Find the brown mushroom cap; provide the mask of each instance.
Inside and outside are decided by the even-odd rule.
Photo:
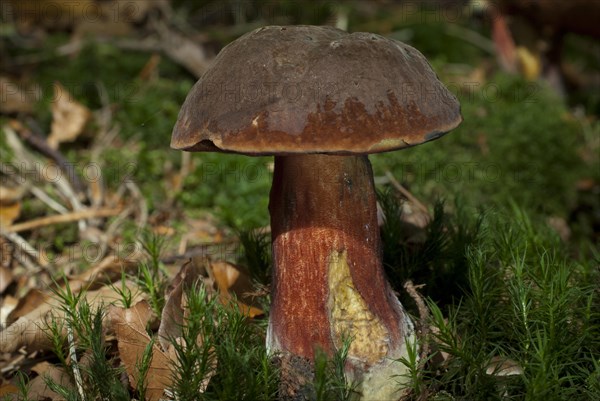
[[[371,33],[349,33],[332,27],[320,26],[268,26],[249,32],[224,48],[190,92],[182,107],[174,129],[171,144],[173,148],[191,151],[218,151],[257,155],[281,155],[299,153],[364,154],[388,151],[422,143],[439,137],[459,125],[462,120],[458,101],[441,83],[422,54],[406,44]]]

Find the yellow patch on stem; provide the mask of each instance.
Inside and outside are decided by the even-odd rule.
[[[343,344],[343,340],[348,337],[352,340],[349,351],[349,356],[360,359],[370,364],[380,361],[388,353],[389,343],[388,331],[379,319],[370,311],[366,302],[354,286],[347,260],[347,251],[334,251],[330,254],[328,264],[328,285],[329,289],[328,304],[332,337],[335,345],[339,349]]]

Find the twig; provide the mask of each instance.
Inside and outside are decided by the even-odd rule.
[[[416,290],[424,285],[415,286],[411,280],[407,280],[404,284],[404,287],[407,292],[415,302],[417,306],[419,313],[420,318],[419,327],[420,325],[421,338],[424,339],[423,344],[421,350],[421,361],[425,361],[427,356],[429,353],[429,342],[427,338],[429,333],[429,327],[428,323],[429,317],[429,311],[427,307],[421,294]]]
[[[26,177],[22,177],[22,179],[15,179],[13,176],[15,171],[10,171],[8,167],[5,163],[0,163],[0,172],[1,172],[19,184],[25,181],[25,186],[28,191],[49,207],[59,213],[66,213],[69,211],[64,206],[52,198],[41,189],[35,186],[32,182],[27,180]]]
[[[26,172],[35,171],[38,177],[41,177],[48,182],[55,184],[58,189],[69,201],[72,207],[76,212],[84,209],[79,199],[75,194],[70,184],[67,180],[60,179],[56,180],[50,180],[43,170],[40,163],[34,161],[35,157],[28,152],[20,141],[19,137],[15,132],[11,126],[4,126],[4,130],[6,135],[6,141],[7,143],[15,153],[17,159],[21,160],[25,166]],[[87,227],[85,220],[79,220],[78,223],[80,232],[83,232]]]
[[[57,151],[48,147],[39,135],[35,136],[30,132],[30,140],[35,137],[36,147],[41,153],[43,148],[44,149],[43,153],[52,158],[71,179],[73,183],[72,187],[71,181],[67,179],[64,180],[60,179],[53,182],[61,192],[69,201],[76,212],[83,210],[83,206],[80,200],[85,194],[85,189],[75,172],[70,170],[70,163]],[[81,218],[78,222],[80,232],[86,231],[87,223]],[[73,186],[77,187],[77,185],[81,187],[76,192]],[[35,122],[30,122],[30,125],[35,126]],[[23,130],[20,132],[27,132],[27,130]],[[64,162],[64,166],[60,164]],[[35,167],[39,169],[39,165]]]
[[[67,209],[61,204],[56,201],[47,194],[44,191],[37,187],[32,185],[29,189],[32,194],[49,207],[59,213],[63,214],[68,213],[68,209]]]
[[[74,165],[65,158],[60,151],[49,146],[41,133],[41,129],[38,125],[32,118],[27,118],[27,124],[30,129],[26,129],[25,127],[19,131],[20,137],[41,153],[53,160],[66,175],[71,182],[75,190],[79,196],[83,196],[85,193],[85,187],[79,178],[75,171]]]
[[[403,186],[398,182],[389,170],[384,173],[389,180],[392,185],[404,196],[412,203],[419,208],[423,212],[429,216],[429,211],[426,206],[422,203]]]
[[[37,262],[41,266],[45,268],[46,264],[38,251],[22,237],[14,232],[7,231],[4,227],[0,227],[0,235],[6,238],[12,242],[17,246],[18,250],[24,252]],[[20,263],[24,265],[28,270],[33,271],[42,270],[39,266],[32,265],[27,259],[21,257],[20,252],[16,252],[17,257]]]
[[[224,246],[228,245],[232,246],[240,242],[236,239],[231,240],[223,241],[216,243],[212,243],[202,244],[194,247],[181,253],[170,255],[165,256],[160,259],[163,263],[167,264],[171,264],[183,259],[190,259],[197,256],[206,256],[209,252],[211,248],[219,246]]]
[[[14,224],[5,228],[6,232],[13,233],[30,230],[44,226],[55,224],[72,222],[90,218],[103,217],[108,217],[117,215],[123,210],[119,208],[106,208],[102,209],[84,209],[66,214],[49,216],[24,222],[25,223]]]
[[[167,54],[172,60],[181,65],[194,75],[199,78],[209,66],[209,58],[206,53],[204,47],[198,45],[198,43],[171,29],[162,21],[153,21],[153,27],[160,38],[160,44],[163,52]]]

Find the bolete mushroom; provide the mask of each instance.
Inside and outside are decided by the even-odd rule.
[[[281,355],[297,380],[288,393],[298,391],[309,372],[317,348],[329,353],[339,348],[346,337],[351,340],[346,372],[361,383],[363,399],[391,399],[397,389],[399,379],[390,376],[402,374],[402,366],[396,360],[406,355],[406,340],[414,335],[412,323],[386,280],[383,268],[372,170],[367,154],[395,150],[435,139],[459,125],[462,120],[458,101],[440,82],[422,54],[406,44],[371,33],[350,33],[326,26],[268,26],[250,32],[226,46],[188,94],[173,132],[171,147],[188,151],[212,151],[275,156],[274,174],[269,206],[272,232],[273,278],[267,346]]]

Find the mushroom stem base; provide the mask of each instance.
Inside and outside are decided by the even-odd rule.
[[[374,187],[371,166],[366,156],[295,155],[276,157],[270,204],[274,271],[273,276],[272,299],[267,345],[270,350],[282,354],[284,377],[286,368],[298,381],[298,387],[302,387],[302,382],[310,382],[310,368],[318,350],[330,355],[341,348],[346,340],[351,341],[346,366],[349,377],[362,382],[363,399],[392,399],[397,389],[397,379],[389,376],[403,374],[402,364],[390,361],[406,356],[406,340],[414,334],[412,324],[391,289],[384,275]],[[283,392],[302,392],[292,387]]]

